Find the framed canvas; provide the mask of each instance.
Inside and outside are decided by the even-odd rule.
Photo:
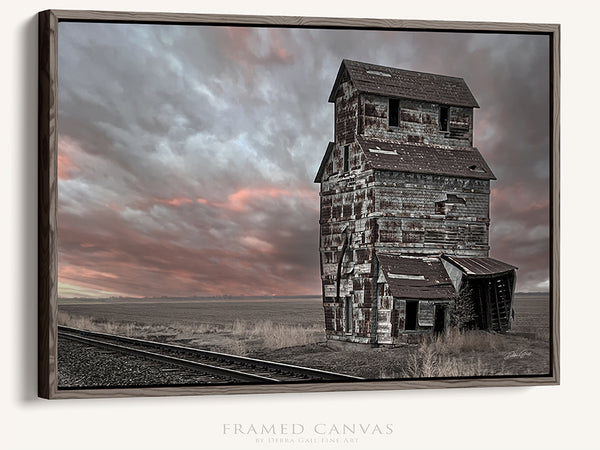
[[[526,24],[49,10],[39,13],[39,293],[38,394],[45,398],[65,398],[338,391],[430,388],[546,385],[559,384],[559,191],[559,25]]]

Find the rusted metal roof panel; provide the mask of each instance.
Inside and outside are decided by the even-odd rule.
[[[405,144],[394,141],[388,141],[377,139],[367,139],[358,135],[357,139],[371,169],[405,172],[447,175],[490,180],[496,178],[480,153],[476,148],[464,149],[453,149]]]
[[[357,90],[362,92],[400,98],[405,98],[452,106],[475,107],[479,106],[463,78],[422,72],[411,71],[366,63],[344,59],[341,65],[328,102],[335,102],[337,89],[346,71]]]
[[[489,257],[459,257],[444,255],[442,257],[463,271],[466,275],[473,276],[482,276],[497,275],[509,272],[517,269],[517,267]]]
[[[441,299],[454,297],[456,292],[446,271],[439,258],[407,257],[377,252],[377,257],[382,271],[390,288],[391,293],[394,297],[414,299]]]

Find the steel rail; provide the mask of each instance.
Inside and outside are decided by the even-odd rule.
[[[182,367],[189,368],[206,373],[219,376],[223,376],[240,381],[267,383],[278,383],[282,381],[276,379],[234,370],[174,357],[151,352],[121,345],[98,340],[96,339],[59,330],[59,336],[75,341],[86,344],[118,351],[118,352],[141,356],[145,358],[176,365]]]
[[[364,378],[300,366],[270,361],[198,349],[177,345],[139,339],[105,333],[87,331],[69,327],[59,326],[59,332],[62,331],[80,334],[81,335],[107,339],[119,342],[149,346],[159,349],[166,349],[176,351],[188,352],[201,357],[230,362],[247,366],[259,367],[267,370],[281,372],[300,376],[318,380],[331,381],[364,381]]]

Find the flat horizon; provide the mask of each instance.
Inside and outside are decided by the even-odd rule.
[[[129,299],[132,300],[177,300],[210,299],[232,300],[239,299],[264,299],[266,298],[283,299],[321,298],[323,294],[294,294],[272,295],[232,295],[224,294],[222,295],[205,295],[183,296],[142,296],[138,297],[134,296],[121,296],[99,297],[58,297],[58,300],[116,300],[114,299],[123,300]],[[515,295],[549,295],[551,291],[529,291],[527,292],[515,292]]]

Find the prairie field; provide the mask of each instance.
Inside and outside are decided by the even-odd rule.
[[[59,300],[59,324],[129,336],[172,342],[199,348],[296,364],[360,376],[370,379],[545,374],[549,371],[550,352],[549,337],[549,296],[545,294],[517,294],[515,298],[515,317],[512,330],[504,334],[477,331],[461,332],[453,330],[434,338],[426,338],[422,343],[369,349],[365,351],[331,349],[325,343],[321,298],[201,299],[197,300],[157,299]]]

